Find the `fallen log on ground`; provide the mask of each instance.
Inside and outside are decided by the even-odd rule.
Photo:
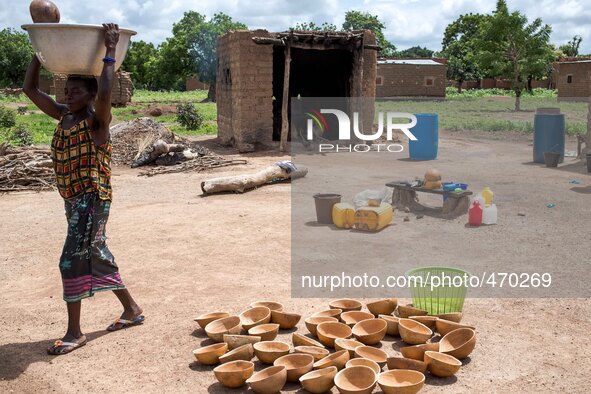
[[[151,148],[144,151],[139,154],[139,157],[132,162],[131,167],[134,168],[148,164],[156,161],[160,156],[168,154],[170,152],[182,152],[187,150],[187,146],[183,144],[173,143],[168,143],[162,140],[157,140],[152,144]]]
[[[215,178],[201,182],[201,187],[203,194],[211,194],[223,192],[233,192],[240,193],[266,184],[295,179],[303,177],[307,174],[307,169],[303,168],[298,168],[290,162],[279,162],[255,173]]]

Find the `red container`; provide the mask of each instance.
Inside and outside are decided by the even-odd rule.
[[[472,204],[471,208],[469,210],[469,222],[470,226],[480,226],[482,223],[483,209],[480,204],[478,200],[475,200]]]

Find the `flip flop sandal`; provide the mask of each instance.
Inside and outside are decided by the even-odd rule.
[[[111,325],[107,327],[107,331],[115,331],[133,326],[142,324],[146,318],[142,315],[140,315],[131,320],[128,320],[120,318],[116,319]]]
[[[86,339],[85,341],[80,343],[70,342],[65,342],[60,340],[56,340],[54,343],[53,347],[49,349],[47,349],[48,354],[53,355],[63,355],[73,351],[74,350],[85,345],[86,343]],[[57,350],[62,348],[67,348],[70,350],[59,351]]]

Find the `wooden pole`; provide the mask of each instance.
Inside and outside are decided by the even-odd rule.
[[[291,53],[291,43],[292,42],[288,41],[285,48],[285,57],[284,78],[283,85],[282,108],[282,126],[280,142],[280,152],[285,152],[286,148],[289,128],[289,118],[288,114],[289,94],[290,71]]]

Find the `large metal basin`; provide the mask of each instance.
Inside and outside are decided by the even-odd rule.
[[[100,75],[102,71],[105,52],[103,27],[98,25],[83,25],[48,23],[25,24],[20,27],[28,32],[34,50],[42,65],[50,72],[60,74]],[[116,57],[115,70],[119,68],[125,57],[129,46],[131,36],[136,35],[135,31],[120,28],[120,36],[116,51]]]

